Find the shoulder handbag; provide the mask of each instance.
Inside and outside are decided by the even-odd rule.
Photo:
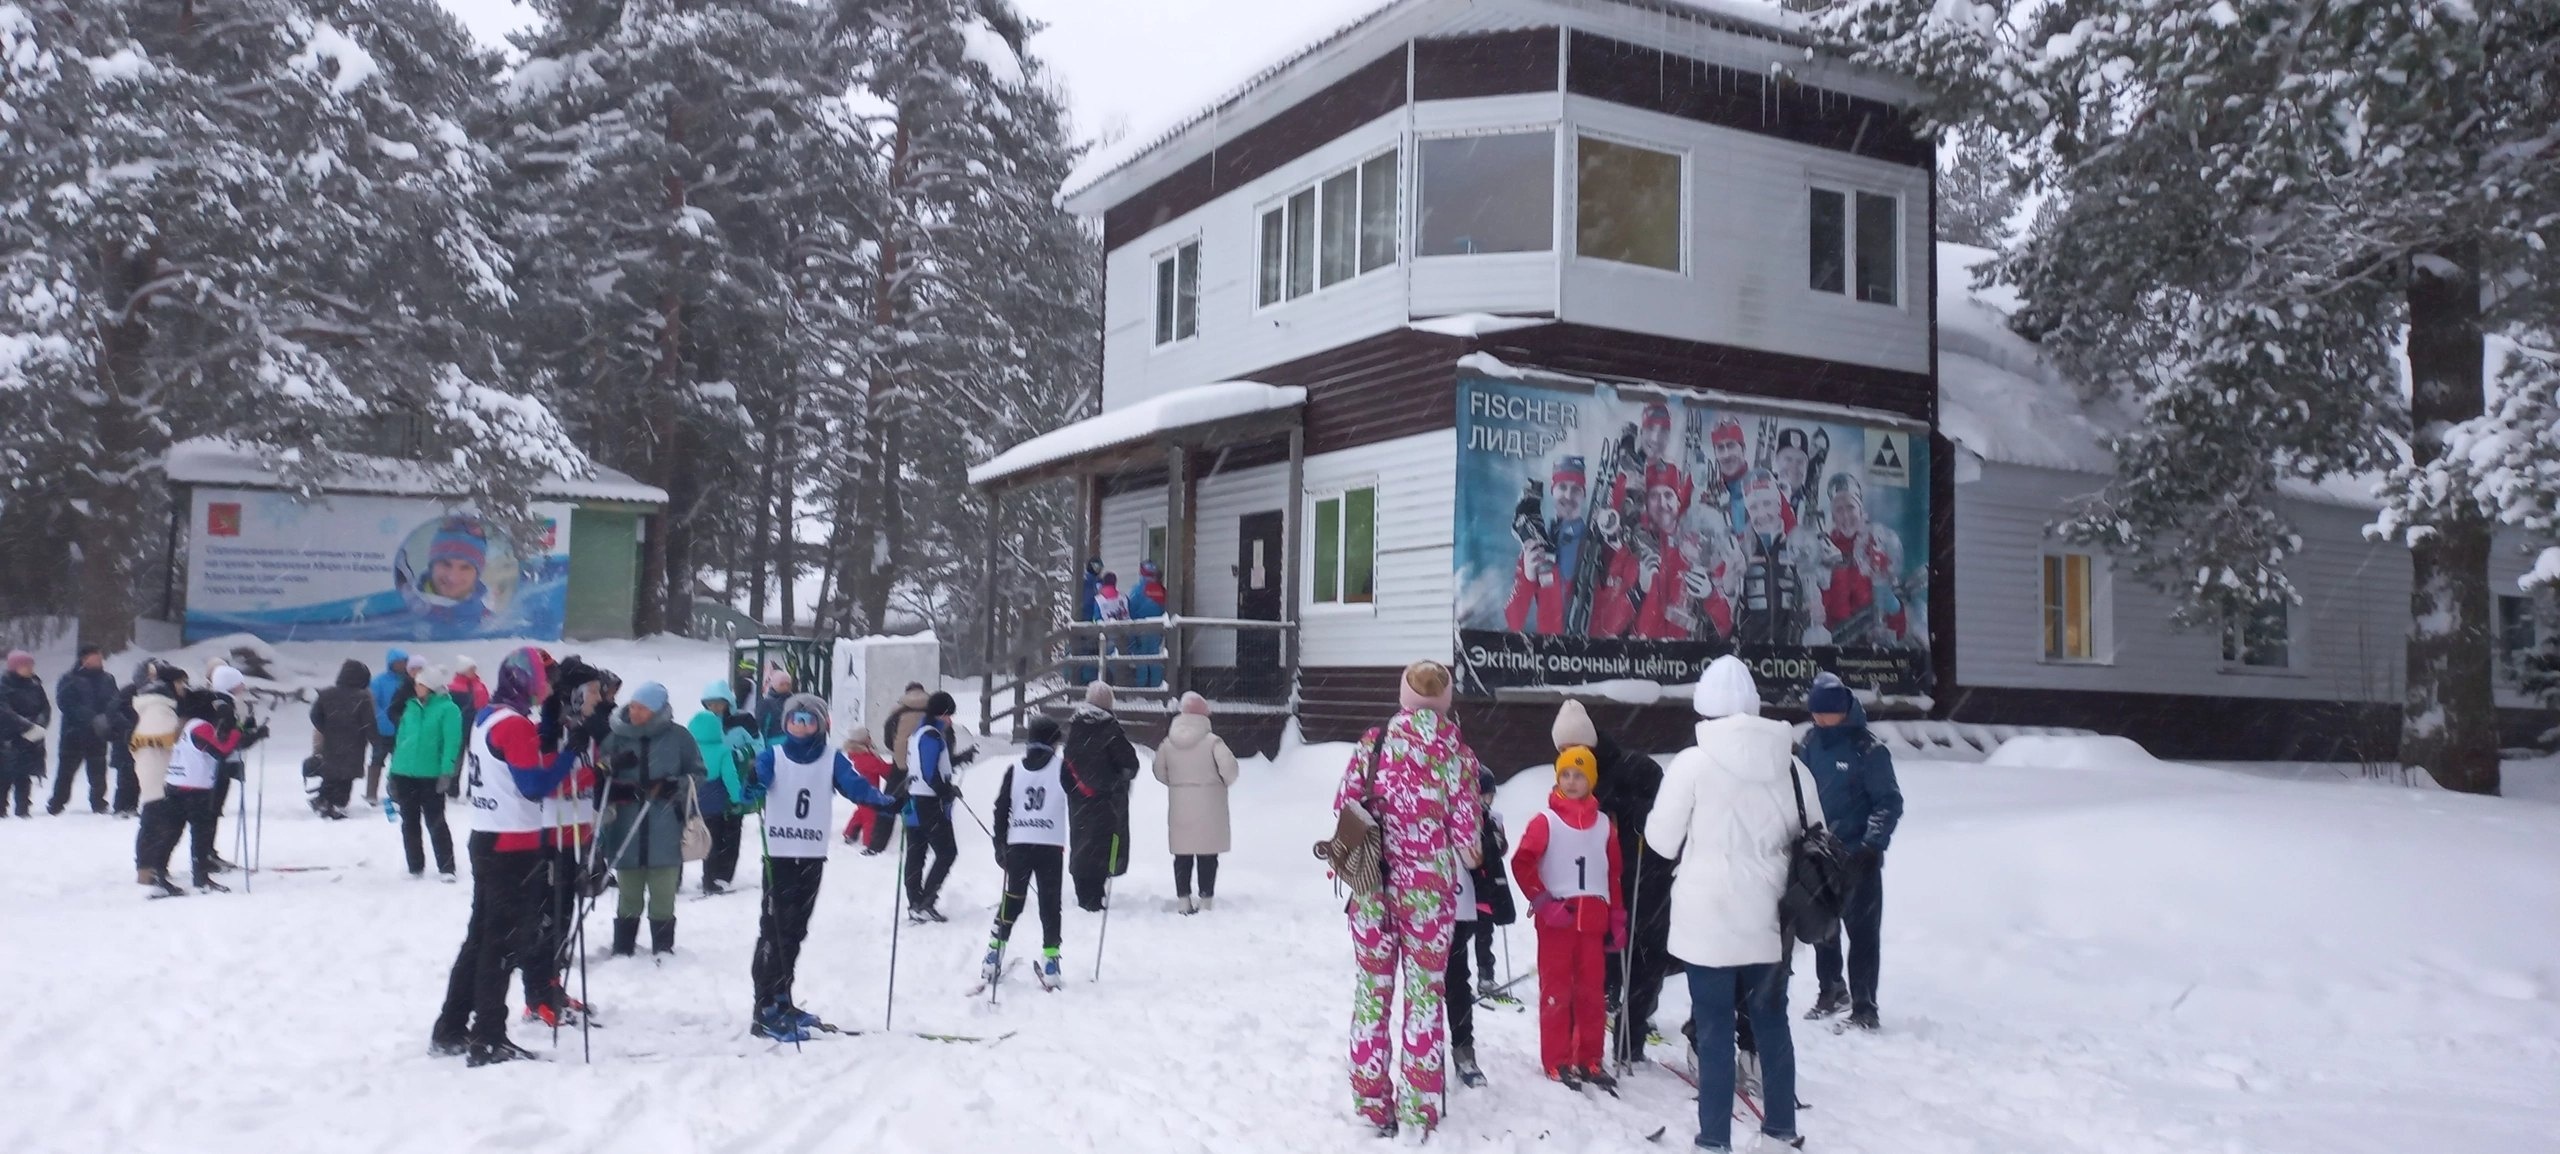
[[[1789,774],[1799,820],[1799,834],[1791,841],[1787,873],[1777,909],[1781,935],[1796,942],[1819,945],[1830,942],[1838,933],[1848,889],[1847,853],[1828,826],[1811,825],[1803,800],[1799,772],[1800,764],[1791,759]]]
[[[1363,800],[1374,796],[1376,770],[1384,738],[1382,729],[1366,750],[1363,775],[1363,798],[1348,799],[1338,813],[1331,837],[1313,844],[1314,856],[1326,861],[1337,880],[1356,896],[1370,896],[1381,888],[1384,850],[1382,828]]]
[[[711,835],[701,809],[699,791],[684,790],[686,809],[684,824],[680,838],[680,859],[685,862],[699,862],[706,859],[711,849]]]

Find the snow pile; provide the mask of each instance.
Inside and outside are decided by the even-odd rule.
[[[1503,316],[1481,312],[1469,312],[1412,321],[1409,326],[1412,330],[1439,335],[1471,339],[1527,328],[1545,326],[1555,323],[1552,318]]]
[[[753,828],[739,896],[679,902],[679,951],[663,965],[592,957],[586,981],[606,1020],[584,1067],[577,1037],[515,1025],[514,1038],[554,1060],[475,1072],[423,1052],[467,912],[470,888],[407,880],[394,828],[359,806],[357,821],[320,822],[293,798],[309,727],[292,708],[244,792],[265,792],[267,862],[314,870],[261,874],[252,893],[145,903],[130,882],[131,824],[79,814],[12,825],[0,846],[0,966],[13,974],[79,975],[77,991],[19,1000],[0,1028],[16,1077],[0,1150],[396,1151],[632,1145],[639,1149],[813,1148],[1360,1154],[1378,1145],[1348,1114],[1342,1047],[1353,971],[1338,897],[1308,856],[1350,748],[1300,745],[1244,764],[1214,913],[1174,915],[1163,789],[1142,771],[1133,801],[1131,871],[1117,882],[1101,979],[1093,981],[1101,920],[1068,907],[1064,991],[1043,995],[1016,970],[996,1005],[967,997],[1000,884],[985,834],[965,815],[941,924],[898,931],[895,1032],[882,1026],[896,857],[835,852],[796,983],[800,1002],[861,1034],[778,1048],[746,1035],[749,960],[757,913]],[[2560,920],[2533,915],[2560,907],[2560,806],[2405,790],[2271,781],[2185,766],[2122,774],[1905,762],[1908,814],[1892,850],[1881,1035],[1843,1036],[1799,1023],[1795,1033],[1812,1144],[1850,1154],[2034,1151],[2068,1154],[2547,1152],[2560,1128]],[[1679,1147],[1695,1115],[1686,1086],[1650,1066],[1628,1078],[1622,1100],[1577,1096],[1539,1077],[1535,1015],[1489,1007],[1477,1019],[1490,1090],[1450,1089],[1450,1121],[1434,1145],[1495,1154],[1633,1150],[1658,1127]],[[720,647],[665,640],[569,647],[636,680],[688,687],[720,675]],[[1516,836],[1553,781],[1535,770],[1505,785],[1496,807]],[[966,776],[969,815],[983,818],[1005,761],[992,745]],[[1533,965],[1535,931],[1518,924],[1496,948],[1514,973]],[[302,667],[333,666],[341,647],[289,645],[279,657]],[[1676,1038],[1686,1000],[1674,982],[1655,1024]],[[907,1030],[1005,1038],[994,1045],[937,1044]],[[1036,916],[1016,930],[1017,957],[1037,943]],[[98,1029],[100,998],[113,1001],[120,1028]],[[589,945],[600,955],[609,911],[597,913]],[[138,1038],[175,1061],[136,1061]]]
[[[1993,766],[2083,770],[2149,769],[2165,765],[2134,741],[2120,736],[2091,735],[2083,736],[2018,736],[2003,743],[1984,762]]]
[[[172,482],[195,485],[285,488],[279,465],[292,459],[265,447],[222,438],[206,437],[177,442],[164,457],[164,471]],[[573,461],[565,441],[545,442],[527,435],[526,413],[548,413],[537,402],[471,384],[442,398],[444,416],[506,440],[524,436],[523,450],[563,468]],[[449,496],[457,490],[432,465],[389,458],[349,456],[349,470],[324,481],[328,490],[404,496]],[[667,498],[664,490],[640,482],[619,471],[598,465],[589,479],[558,475],[535,485],[537,498],[620,501],[662,506]]]
[[[1247,381],[1230,381],[1178,389],[1068,425],[1029,439],[968,471],[969,484],[981,485],[1100,449],[1144,441],[1166,432],[1301,406],[1307,397],[1304,387],[1276,386]]]

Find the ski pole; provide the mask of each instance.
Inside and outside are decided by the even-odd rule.
[[[984,821],[975,814],[973,809],[969,807],[964,798],[958,800],[962,809],[971,816],[973,820],[992,841],[993,837],[991,829]]]
[[[883,1031],[893,1028],[898,949],[903,907],[903,875],[893,879],[893,907],[891,948],[887,978],[887,1005],[884,1011]],[[904,868],[909,834],[901,813],[896,818],[899,822],[900,869]]]
[[[1645,842],[1641,832],[1637,841],[1633,866],[1635,881],[1627,895],[1629,910],[1627,938],[1622,942],[1621,965],[1622,980],[1619,1012],[1616,1062],[1622,1075],[1629,1072],[1642,1051],[1643,1039],[1630,1037],[1638,972],[1636,964],[1635,935],[1641,923],[1642,863]]]
[[[1114,877],[1106,875],[1105,886],[1105,903],[1097,942],[1095,971],[1092,981],[1098,983],[1102,971],[1104,952],[1107,942],[1107,932],[1112,904],[1111,899]],[[1115,833],[1107,866],[1116,866],[1119,846],[1119,836]]]

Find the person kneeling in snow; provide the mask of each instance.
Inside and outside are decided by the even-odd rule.
[[[544,805],[578,769],[579,751],[571,748],[546,757],[532,712],[548,694],[549,656],[530,646],[506,657],[491,704],[469,729],[462,762],[466,802],[473,821],[467,851],[473,870],[473,895],[468,928],[450,972],[445,998],[431,1033],[431,1051],[442,1056],[467,1052],[470,1066],[533,1057],[507,1038],[507,984],[510,973],[546,950],[541,913],[551,888]]]
[[[1610,820],[1591,795],[1598,772],[1596,754],[1587,746],[1564,749],[1556,762],[1556,785],[1546,810],[1528,821],[1512,861],[1513,875],[1533,908],[1539,943],[1541,1061],[1548,1077],[1576,1088],[1586,1082],[1614,1092],[1615,1080],[1604,1068],[1602,1055],[1606,1028],[1605,953],[1623,950],[1628,925],[1619,887],[1620,854]]]
[[[836,832],[832,817],[833,799],[837,793],[856,803],[887,807],[894,803],[864,780],[846,756],[829,748],[826,738],[829,711],[825,700],[811,694],[794,694],[777,710],[782,741],[759,754],[747,808],[759,809],[765,847],[764,898],[751,970],[754,987],[753,1034],[778,1041],[799,1042],[826,1025],[818,1017],[798,1008],[793,996],[797,958],[816,904],[832,837]]]
[[[1004,872],[1004,889],[984,964],[984,981],[991,985],[999,979],[1010,934],[1028,899],[1031,885],[1038,883],[1044,954],[1037,972],[1042,988],[1055,990],[1060,983],[1061,887],[1068,833],[1065,790],[1057,751],[1062,735],[1059,725],[1046,715],[1033,717],[1027,728],[1028,743],[1016,766],[1007,770],[996,797],[993,828],[996,856]]]

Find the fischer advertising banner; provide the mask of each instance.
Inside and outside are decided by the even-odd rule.
[[[192,499],[184,631],[188,641],[240,631],[271,641],[307,640],[437,641],[494,638],[558,639],[562,634],[569,569],[570,505],[536,504],[543,551],[520,558],[503,532],[468,512],[428,499],[341,495],[305,503],[279,492],[197,488]]]
[[[1457,654],[1469,692],[1627,680],[1690,684],[1715,657],[1734,652],[1750,663],[1765,701],[1800,703],[1814,674],[1830,669],[1853,687],[1896,698],[1928,694],[1928,442],[1917,430],[1744,409],[1627,389],[1460,372],[1456,520]]]

